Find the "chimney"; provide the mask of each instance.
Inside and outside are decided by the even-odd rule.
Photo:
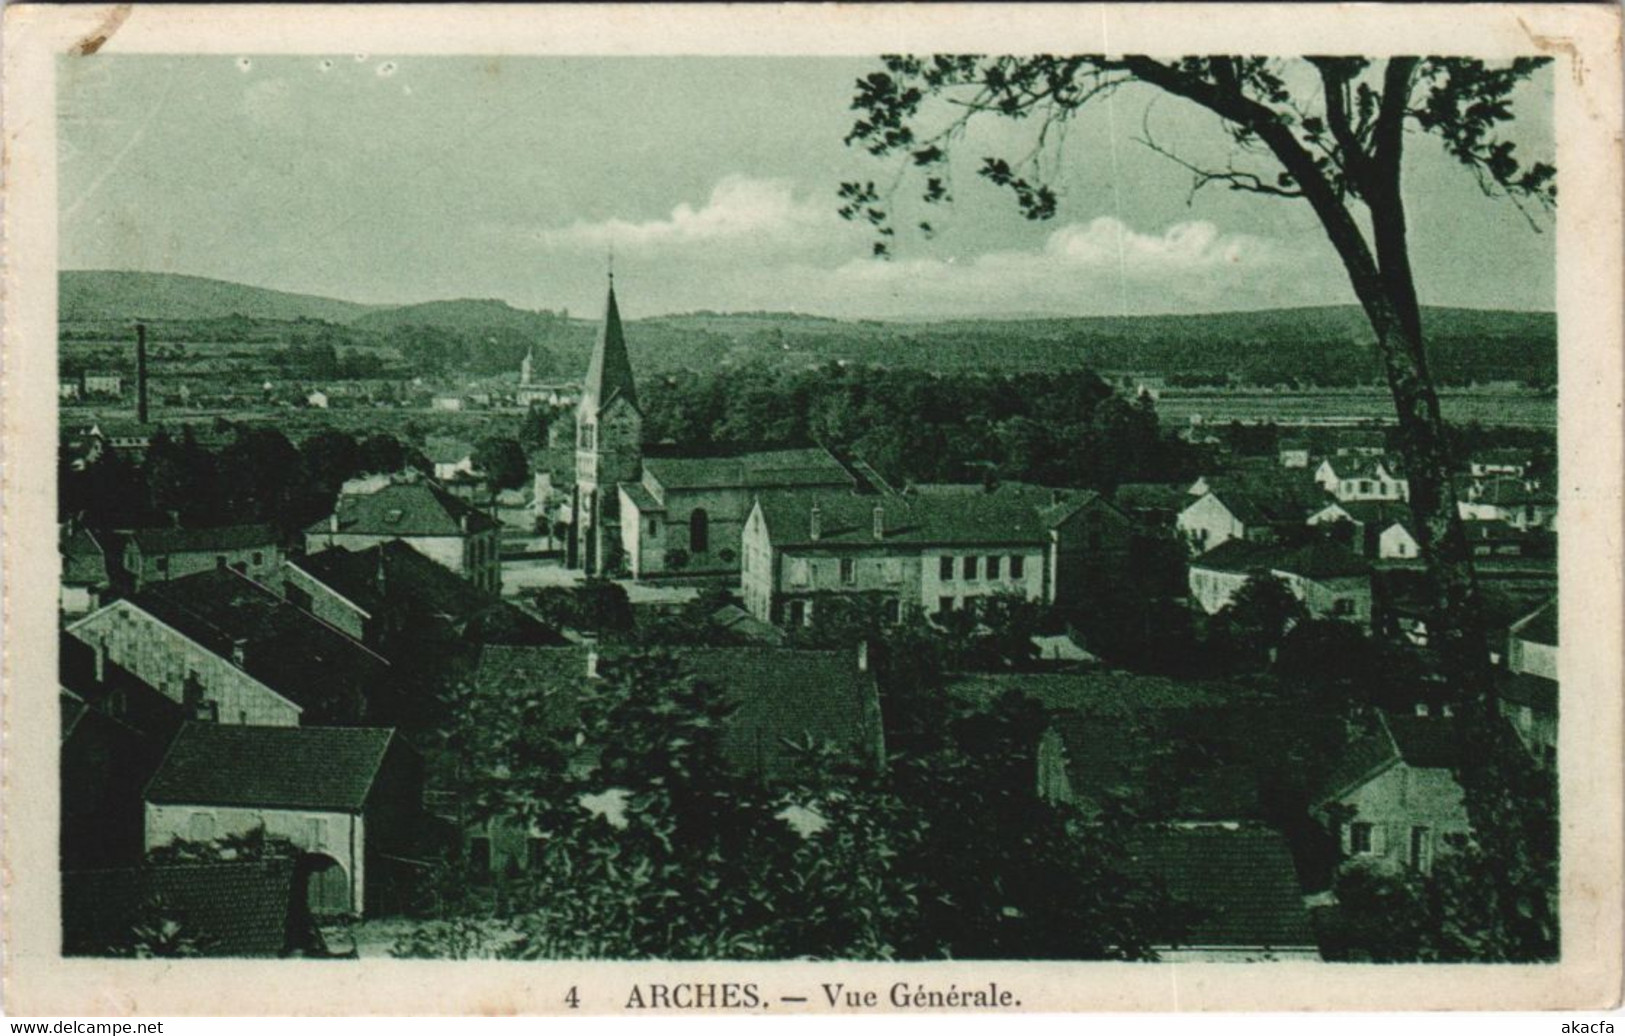
[[[857,645],[857,668],[859,672],[867,672],[869,669],[869,645],[867,639],[860,639]]]
[[[876,505],[873,509],[873,536],[875,540],[880,540],[884,539],[885,532],[884,509],[882,505]]]
[[[331,515],[329,524],[330,532],[335,534],[340,531],[340,520],[336,509]]]
[[[241,668],[245,665],[246,659],[246,639],[238,638],[233,640],[231,659],[233,664]]]
[[[599,666],[600,658],[595,646],[588,646],[586,653],[586,674],[589,679],[595,679],[599,678]]]
[[[144,323],[137,323],[136,370],[137,408],[137,422],[144,426],[148,421],[148,392],[146,328]]]
[[[469,533],[470,523],[470,519],[469,512],[464,511],[460,518],[460,526],[462,531],[465,535]]]
[[[105,640],[97,642],[94,655],[94,670],[95,682],[99,686],[105,682],[107,666],[109,661],[109,651]]]
[[[809,533],[810,539],[815,541],[821,538],[821,510],[818,504],[814,503],[810,510]]]

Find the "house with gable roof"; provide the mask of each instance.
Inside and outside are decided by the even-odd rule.
[[[122,562],[136,592],[152,584],[220,568],[229,568],[261,581],[280,566],[283,554],[280,537],[272,526],[261,523],[196,529],[172,528],[149,528],[133,530],[126,538]]]
[[[501,592],[500,523],[439,486],[417,479],[389,479],[382,485],[366,484],[363,491],[341,493],[332,514],[305,529],[306,554],[315,554],[334,546],[357,551],[397,539],[487,592]]]
[[[1216,614],[1224,609],[1247,581],[1259,575],[1280,578],[1306,606],[1312,618],[1336,618],[1369,627],[1372,620],[1372,568],[1370,563],[1345,548],[1330,542],[1318,541],[1296,546],[1250,542],[1232,539],[1190,561],[1188,578],[1192,599],[1206,614]]]
[[[62,563],[59,597],[62,615],[71,617],[85,614],[100,606],[112,586],[112,573],[106,552],[99,538],[87,528],[70,522],[59,530],[59,553]]]
[[[1193,554],[1203,553],[1234,539],[1263,543],[1289,539],[1300,532],[1307,518],[1324,506],[1324,496],[1313,484],[1290,477],[1231,477],[1221,475],[1202,479],[1193,489],[1192,498],[1178,514],[1174,526]]]
[[[392,867],[387,857],[407,855],[418,840],[414,828],[422,814],[422,762],[391,729],[234,727],[192,722],[181,729],[145,790],[144,841],[150,851],[175,841],[202,842],[263,830],[267,836],[287,839],[302,852],[309,909],[315,915],[362,915],[385,904]]]
[[[1412,529],[1414,520],[1407,503],[1388,501],[1333,501],[1307,518],[1307,526],[1331,530],[1345,522],[1347,526],[1347,545],[1364,557],[1388,560],[1413,560],[1419,557],[1420,549]]]
[[[1328,457],[1315,469],[1314,480],[1326,491],[1341,501],[1404,501],[1409,499],[1409,484],[1398,459],[1390,456],[1377,457],[1357,454],[1348,456]]]
[[[1461,787],[1452,772],[1459,759],[1459,745],[1451,716],[1404,716],[1379,713],[1375,729],[1348,745],[1316,801],[1316,812],[1334,824],[1343,854],[1348,859],[1374,859],[1428,873],[1439,853],[1447,852],[1471,833]]]

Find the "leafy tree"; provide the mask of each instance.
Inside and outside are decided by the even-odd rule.
[[[525,454],[519,442],[507,437],[488,436],[480,439],[475,445],[474,460],[477,468],[485,472],[497,489],[510,489],[522,486],[529,476],[529,469]]]
[[[1281,578],[1270,575],[1254,575],[1241,586],[1218,616],[1238,643],[1256,657],[1269,656],[1272,660],[1288,634],[1309,616],[1303,603]]]
[[[950,201],[949,153],[981,116],[1027,121],[1038,137],[1025,161],[988,155],[978,171],[989,183],[1009,189],[1028,219],[1048,219],[1057,212],[1058,196],[1041,167],[1066,134],[1056,131],[1088,104],[1128,88],[1151,88],[1206,110],[1221,122],[1235,146],[1224,168],[1198,166],[1166,150],[1147,134],[1146,144],[1190,170],[1193,192],[1209,185],[1309,204],[1346,272],[1372,330],[1398,418],[1398,446],[1407,466],[1415,531],[1427,569],[1431,636],[1449,680],[1469,705],[1460,727],[1466,761],[1461,775],[1475,832],[1506,866],[1491,879],[1501,909],[1529,909],[1535,917],[1500,917],[1510,931],[1552,930],[1543,882],[1552,868],[1518,840],[1538,819],[1528,815],[1541,804],[1520,799],[1502,778],[1498,716],[1477,587],[1452,481],[1447,432],[1439,409],[1410,253],[1402,175],[1409,130],[1432,137],[1473,175],[1485,194],[1508,198],[1527,213],[1556,206],[1555,168],[1545,160],[1525,161],[1505,134],[1516,91],[1550,60],[1522,57],[1500,65],[1464,58],[1311,58],[1297,63],[1250,57],[1034,56],[887,56],[881,68],[858,81],[852,107],[858,113],[847,140],[878,156],[899,155],[924,175],[921,198],[927,205]],[[842,184],[842,215],[877,227],[876,253],[888,254],[895,235],[888,204],[872,181]]]

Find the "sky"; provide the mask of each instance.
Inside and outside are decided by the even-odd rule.
[[[838,219],[836,189],[844,179],[894,183],[900,167],[844,145],[854,81],[878,65],[874,58],[473,58],[340,54],[208,56],[100,55],[59,61],[59,257],[63,269],[122,269],[182,273],[372,304],[494,297],[519,307],[597,314],[611,253],[623,312],[631,318],[697,310],[785,310],[852,318],[1185,313],[1353,302],[1347,279],[1306,203],[1208,188],[1191,197],[1189,172],[1137,140],[1146,136],[1193,162],[1225,164],[1231,148],[1211,114],[1136,85],[1084,110],[1051,160],[1062,201],[1053,221],[1025,221],[1009,196],[974,175],[982,155],[1025,153],[1028,128],[1002,121],[974,124],[956,152],[953,205],[932,214],[933,237],[900,228],[891,261],[870,257],[871,231]],[[1410,136],[1405,183],[1418,288],[1425,303],[1486,308],[1554,309],[1555,231],[1549,215],[1530,222],[1507,201],[1491,199],[1431,139]],[[1550,75],[1522,88],[1513,136],[1531,157],[1552,155]]]

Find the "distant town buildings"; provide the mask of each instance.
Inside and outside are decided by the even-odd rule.
[[[423,480],[403,481],[390,479],[372,489],[374,483],[363,483],[364,491],[341,493],[331,516],[305,529],[305,552],[314,554],[334,546],[359,551],[397,538],[471,582],[474,586],[492,593],[501,592],[500,530],[498,522],[441,488]]]

